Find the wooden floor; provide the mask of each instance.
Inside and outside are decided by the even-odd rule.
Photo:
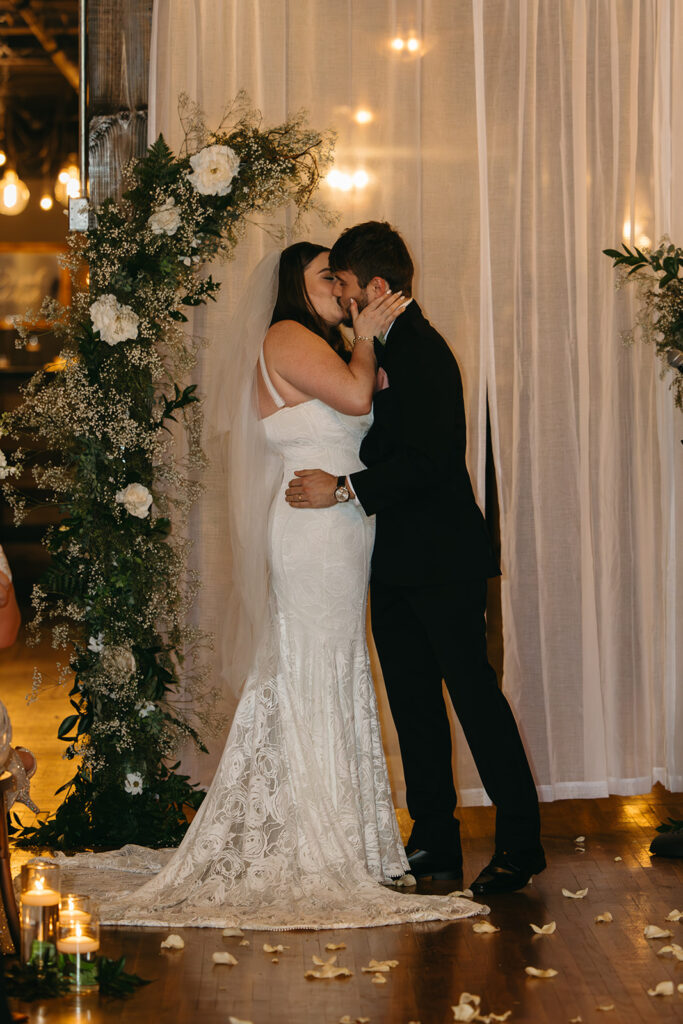
[[[127,958],[127,969],[154,981],[126,1002],[73,997],[19,1006],[32,1022],[140,1022],[224,1024],[232,1017],[255,1024],[332,1024],[366,1018],[373,1024],[446,1024],[463,991],[481,995],[481,1013],[511,1011],[510,1024],[555,1024],[579,1018],[584,1022],[683,1021],[683,992],[657,999],[646,992],[665,979],[683,985],[683,963],[656,954],[668,942],[683,946],[683,922],[666,922],[670,910],[683,910],[683,861],[650,859],[647,850],[657,824],[669,815],[683,819],[683,794],[668,794],[658,785],[649,796],[561,802],[542,805],[543,834],[549,867],[522,892],[492,899],[489,920],[501,930],[489,936],[473,933],[473,921],[329,932],[248,933],[249,948],[215,930],[183,929],[184,950],[161,952],[159,943],[169,932],[152,929],[104,929],[103,953]],[[15,723],[15,741],[33,748],[41,761],[33,791],[42,807],[54,806],[53,791],[71,767],[59,759],[60,746],[54,737],[67,697],[57,690],[27,707],[22,698],[30,684],[33,656],[16,654],[0,661],[0,691]],[[466,885],[490,856],[493,816],[490,808],[462,809]],[[326,943],[345,943],[337,962],[352,969],[352,978],[313,982],[303,978],[313,955],[326,956]],[[377,985],[361,969],[370,959],[399,961],[385,985]],[[648,923],[672,930],[672,940],[646,940],[642,932]],[[240,962],[234,967],[212,965],[211,953],[228,949]],[[525,966],[557,969],[557,976],[547,980],[528,978]],[[277,964],[262,948],[264,943],[287,945]],[[535,936],[529,925],[558,924],[554,935]],[[563,897],[562,887],[572,891],[588,888],[585,899]],[[452,884],[421,885],[421,891],[448,892]],[[595,924],[594,917],[608,910],[614,917],[612,924]],[[51,651],[42,647],[37,657],[50,672]],[[584,852],[573,841],[578,835],[586,836]],[[17,867],[26,856],[17,852]]]

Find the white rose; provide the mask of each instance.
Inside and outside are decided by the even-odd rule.
[[[137,773],[127,773],[124,785],[125,790],[128,794],[137,795],[141,793],[143,789],[143,780],[141,774]]]
[[[147,517],[153,500],[152,494],[145,486],[139,483],[131,483],[125,488],[117,492],[115,498],[116,502],[124,505],[127,512],[136,517],[143,519]]]
[[[175,206],[175,199],[171,196],[152,214],[148,220],[148,224],[154,234],[165,234],[171,236],[176,232],[181,223],[181,217],[180,213]]]
[[[108,294],[99,297],[89,308],[92,323],[95,330],[99,332],[102,340],[111,346],[115,345],[120,342],[137,338],[138,332],[139,318],[130,307],[120,304],[114,295]]]
[[[156,711],[156,706],[153,702],[149,701],[140,702],[136,705],[136,709],[140,717],[143,718],[147,717]]]
[[[105,649],[103,653],[103,661],[105,670],[130,678],[136,671],[137,665],[133,654],[129,647],[122,646],[112,646]]]
[[[214,195],[223,196],[228,194],[232,187],[232,182],[238,171],[240,164],[237,154],[229,147],[221,145],[212,145],[205,148],[190,158],[190,163],[194,171],[187,176],[195,189],[202,195]]]

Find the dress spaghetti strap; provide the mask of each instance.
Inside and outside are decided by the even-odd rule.
[[[259,356],[259,364],[264,382],[270,395],[278,409],[280,409],[285,406],[286,402],[279,394],[274,386],[267,370],[264,355],[264,351],[262,346]]]

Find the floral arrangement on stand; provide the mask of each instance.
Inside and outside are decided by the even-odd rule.
[[[639,291],[640,306],[636,319],[636,325],[645,340],[654,344],[658,355],[668,368],[677,371],[671,383],[676,407],[683,411],[683,333],[683,278],[679,275],[683,264],[683,249],[674,246],[668,238],[663,238],[656,250],[642,249],[635,247],[633,252],[624,244],[623,251],[610,249],[602,250],[611,259],[621,275],[619,283],[634,281]],[[632,334],[626,340],[632,340]]]
[[[176,532],[201,489],[188,475],[202,465],[200,405],[195,385],[182,386],[195,362],[199,342],[185,331],[186,311],[213,298],[221,285],[203,271],[208,262],[230,256],[250,218],[293,202],[301,212],[313,208],[315,190],[332,154],[332,135],[309,130],[301,114],[274,128],[262,128],[260,116],[240,93],[217,130],[210,133],[198,108],[181,97],[181,120],[186,136],[182,153],[176,157],[161,137],[126,170],[122,201],[107,200],[95,213],[95,226],[85,233],[70,235],[66,262],[73,281],[73,299],[66,309],[47,299],[39,314],[16,325],[25,340],[37,320],[46,320],[65,345],[57,361],[28,382],[21,407],[0,422],[0,431],[21,445],[9,458],[0,453],[0,478],[19,521],[28,509],[17,479],[25,469],[61,508],[61,524],[47,533],[51,567],[34,591],[34,632],[46,618],[52,622],[54,647],[70,649],[69,662],[61,667],[62,681],[72,678],[71,713],[58,727],[67,758],[77,759],[77,770],[54,817],[33,827],[19,825],[18,843],[68,849],[136,843],[152,846],[177,845],[188,826],[183,807],[198,807],[203,795],[178,768],[173,755],[188,737],[203,750],[202,731],[208,728],[212,691],[196,662],[206,636],[184,623],[199,582],[186,571],[187,545]],[[169,421],[183,422],[190,454],[184,466],[175,459]],[[179,700],[181,670],[186,706]]]

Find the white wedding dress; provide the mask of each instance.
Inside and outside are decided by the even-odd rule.
[[[380,884],[402,877],[408,869],[392,803],[365,637],[366,596],[375,523],[351,502],[320,510],[292,509],[284,499],[284,490],[295,469],[321,466],[338,475],[362,468],[357,453],[372,416],[352,417],[338,413],[318,399],[286,408],[265,375],[280,408],[264,421],[268,446],[282,458],[282,483],[270,511],[269,534],[272,622],[245,685],[215,778],[180,847],[174,851],[153,851],[131,845],[111,854],[60,858],[67,888],[91,891],[99,899],[103,922],[133,925],[239,927],[254,929],[335,928],[385,925],[408,921],[449,920],[481,913],[488,909],[460,897],[415,896]]]

